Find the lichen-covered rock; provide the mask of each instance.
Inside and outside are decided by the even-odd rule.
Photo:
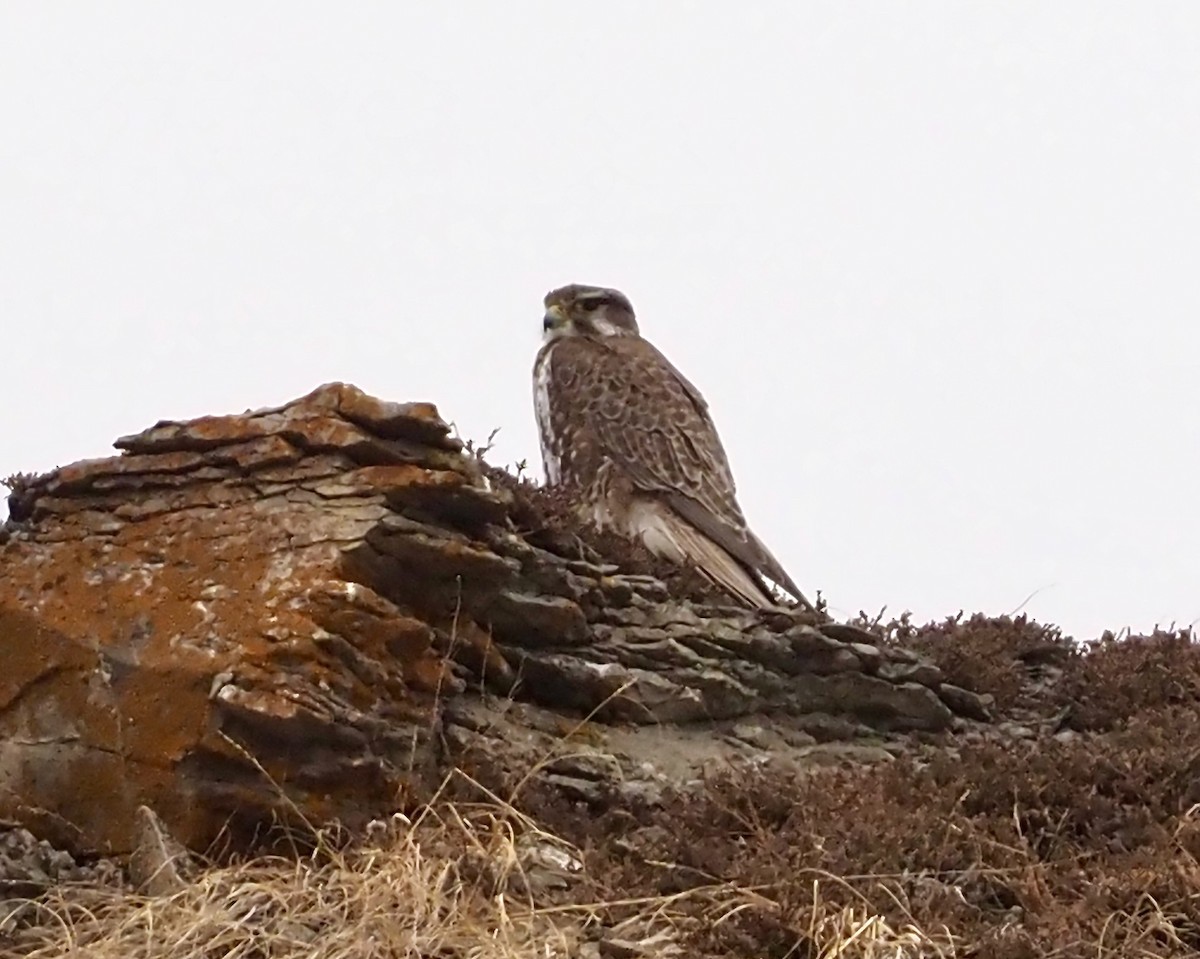
[[[328,386],[280,409],[160,425],[117,442],[128,454],[73,464],[24,486],[11,500],[12,534],[0,553],[0,650],[0,781],[7,813],[74,847],[128,850],[138,804],[152,806],[188,844],[203,846],[229,822],[254,827],[270,812],[286,818],[295,807],[319,819],[390,804],[428,759],[435,693],[448,679],[430,627],[342,574],[342,554],[389,518],[394,500],[421,501],[418,485],[447,492],[447,501],[494,502],[492,515],[503,515],[499,499],[481,489],[477,472],[431,406],[383,404],[348,386]]]
[[[360,823],[428,793],[450,765],[486,751],[491,763],[522,752],[520,724],[509,717],[504,741],[493,735],[508,699],[529,700],[537,716],[587,717],[627,749],[599,742],[600,769],[649,763],[673,728],[683,740],[714,723],[755,716],[838,715],[875,730],[946,730],[957,716],[987,717],[986,701],[943,680],[937,669],[854,628],[784,611],[751,612],[672,599],[662,581],[535,545],[512,523],[512,493],[489,482],[478,459],[462,449],[432,405],[384,403],[348,385],[332,384],[278,408],[157,426],[117,441],[122,455],[78,463],[16,484],[0,552],[0,813],[76,851],[129,852],[138,842],[139,807],[147,806],[184,845],[202,850],[220,834],[236,844],[272,821]],[[595,792],[597,780],[570,769],[556,771],[566,788]],[[644,727],[642,749],[614,722]]]

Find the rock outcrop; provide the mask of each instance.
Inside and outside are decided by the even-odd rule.
[[[987,716],[987,699],[947,683],[937,668],[857,627],[785,611],[753,612],[673,597],[663,581],[521,531],[513,520],[521,485],[502,482],[457,441],[432,405],[386,403],[336,383],[279,408],[156,426],[116,442],[121,454],[15,482],[0,551],[0,815],[77,852],[124,853],[134,848],[141,806],[149,807],[190,848],[242,843],[272,822],[362,822],[425,797],[455,765],[490,783],[538,762],[543,781],[591,802],[612,791],[650,802],[659,783],[692,777],[707,761],[838,755],[826,742],[886,761],[891,732],[942,730]]]

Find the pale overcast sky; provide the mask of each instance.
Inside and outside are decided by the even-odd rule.
[[[540,465],[529,382],[547,289],[573,281],[617,286],[632,298],[644,332],[708,395],[751,523],[809,595],[821,589],[837,613],[911,609],[920,620],[969,611],[1026,611],[1079,637],[1200,617],[1200,53],[1200,2],[788,3],[210,3],[0,3],[0,474],[108,454],[112,439],[157,421],[276,404],[338,379],[394,400],[431,400],[469,438],[500,428],[493,459]]]

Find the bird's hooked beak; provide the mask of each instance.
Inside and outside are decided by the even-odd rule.
[[[562,331],[568,321],[561,304],[555,303],[547,308],[543,320],[543,328],[544,334],[549,335],[556,332]]]

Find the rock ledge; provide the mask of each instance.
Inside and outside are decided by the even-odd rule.
[[[218,837],[238,845],[275,820],[360,823],[425,796],[455,764],[483,780],[543,759],[542,779],[589,802],[615,790],[652,802],[661,783],[693,778],[709,762],[863,759],[887,759],[889,738],[909,731],[936,732],[988,716],[988,699],[945,682],[938,669],[854,626],[819,621],[812,614],[749,611],[673,599],[662,580],[535,544],[511,519],[520,487],[495,484],[428,403],[386,403],[345,384],[329,384],[283,407],[158,425],[117,441],[120,456],[80,462],[15,484],[0,548],[0,815],[77,852],[129,852],[136,838],[139,806],[148,806],[187,846],[203,849]]]

